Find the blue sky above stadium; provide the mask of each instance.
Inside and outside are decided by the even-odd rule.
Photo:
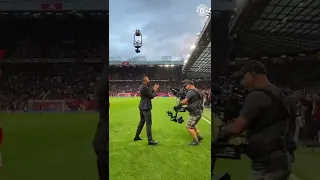
[[[185,58],[191,51],[190,47],[196,42],[197,36],[202,29],[206,21],[206,17],[199,15],[196,11],[198,5],[203,4],[209,7],[211,7],[210,0],[110,0],[109,3],[109,20],[109,57],[121,57],[122,60],[127,60],[136,56],[146,56],[147,60],[161,60],[161,56],[172,56],[172,60],[179,59],[180,57]],[[135,49],[133,46],[133,35],[136,29],[139,29],[143,35],[143,45],[139,54],[135,53]]]

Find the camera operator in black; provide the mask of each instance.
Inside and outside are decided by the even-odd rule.
[[[134,139],[134,141],[142,140],[139,136],[141,132],[144,125],[145,124],[146,124],[146,128],[148,140],[148,145],[156,145],[159,143],[155,141],[154,141],[152,137],[152,134],[151,129],[152,123],[151,114],[152,104],[151,100],[158,95],[156,95],[157,90],[158,92],[159,84],[155,84],[153,88],[154,89],[149,88],[149,78],[146,76],[144,76],[142,85],[140,87],[140,96],[141,98],[139,106],[140,114],[140,120],[139,124],[137,128],[136,135]]]
[[[288,145],[293,139],[289,135],[289,119],[287,115],[289,113],[286,108],[284,102],[285,96],[282,90],[270,82],[267,77],[265,65],[258,61],[250,61],[242,68],[243,84],[246,89],[250,92],[246,98],[238,118],[231,123],[224,126],[221,129],[222,136],[229,137],[235,135],[240,135],[246,131],[248,143],[246,151],[247,155],[252,161],[252,173],[249,179],[256,180],[285,180],[289,178],[294,156],[294,150]]]
[[[184,88],[188,90],[185,99],[179,102],[179,105],[183,105],[188,104],[189,117],[187,125],[188,132],[189,132],[193,139],[193,141],[188,144],[193,145],[199,145],[199,142],[204,139],[200,133],[200,131],[196,126],[201,118],[202,116],[202,112],[203,108],[202,99],[203,98],[200,91],[196,88],[195,87],[193,81],[187,80],[185,80],[185,83]]]

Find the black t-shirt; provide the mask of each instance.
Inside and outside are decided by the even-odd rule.
[[[196,93],[198,92],[200,92],[196,89],[192,90],[188,90],[187,94],[186,95],[186,99],[188,99],[188,104],[189,114],[192,115],[200,115],[201,113],[200,105],[201,107],[202,103],[201,105],[201,99],[200,94]]]

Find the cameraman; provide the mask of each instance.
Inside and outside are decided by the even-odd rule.
[[[289,113],[285,106],[285,96],[282,90],[271,83],[269,81],[266,74],[266,68],[260,61],[249,61],[242,69],[243,83],[244,87],[249,90],[249,93],[245,100],[239,116],[234,122],[224,125],[221,129],[222,136],[229,137],[235,135],[241,135],[245,130],[248,142],[246,153],[252,161],[252,173],[249,179],[256,180],[264,179],[269,180],[285,180],[289,178],[294,156],[294,148],[291,142],[293,142],[292,137],[289,136]]]
[[[199,129],[196,126],[202,116],[202,112],[203,108],[202,103],[202,96],[200,92],[197,88],[195,88],[193,81],[187,80],[185,80],[185,83],[184,88],[188,90],[185,99],[179,102],[178,106],[188,104],[189,117],[187,125],[187,128],[189,132],[193,139],[193,141],[188,144],[193,145],[199,145],[199,142],[204,139],[200,133]]]
[[[149,78],[145,75],[143,78],[143,82],[141,86],[140,87],[140,96],[141,98],[139,106],[140,114],[140,121],[138,125],[134,141],[142,140],[139,136],[141,132],[144,125],[145,124],[146,124],[146,128],[148,140],[148,145],[156,145],[159,143],[155,141],[154,141],[152,137],[151,127],[152,123],[151,114],[152,105],[151,100],[158,95],[155,95],[159,88],[159,84],[155,84],[152,90],[149,87]]]

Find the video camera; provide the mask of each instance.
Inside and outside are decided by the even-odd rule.
[[[238,117],[239,114],[243,104],[246,94],[245,90],[242,88],[238,86],[227,86],[229,87],[225,87],[219,88],[220,87],[215,87],[212,92],[213,94],[213,110],[214,114],[218,116],[223,123],[228,123],[234,118]]]
[[[179,99],[180,100],[181,100],[185,99],[187,92],[187,90],[183,88],[182,90],[181,90],[177,88],[174,88],[170,91],[172,91],[173,95]]]
[[[167,115],[169,116],[171,121],[176,122],[180,124],[184,122],[183,118],[182,117],[181,115],[178,119],[177,116],[178,118],[178,112],[185,112],[187,111],[187,107],[181,106],[183,105],[179,105],[174,107],[173,108],[174,112],[175,110],[175,114],[171,111],[167,111]],[[172,89],[172,91],[173,95],[179,99],[179,100],[183,100],[186,96],[187,90],[185,89],[180,90],[176,88]]]

